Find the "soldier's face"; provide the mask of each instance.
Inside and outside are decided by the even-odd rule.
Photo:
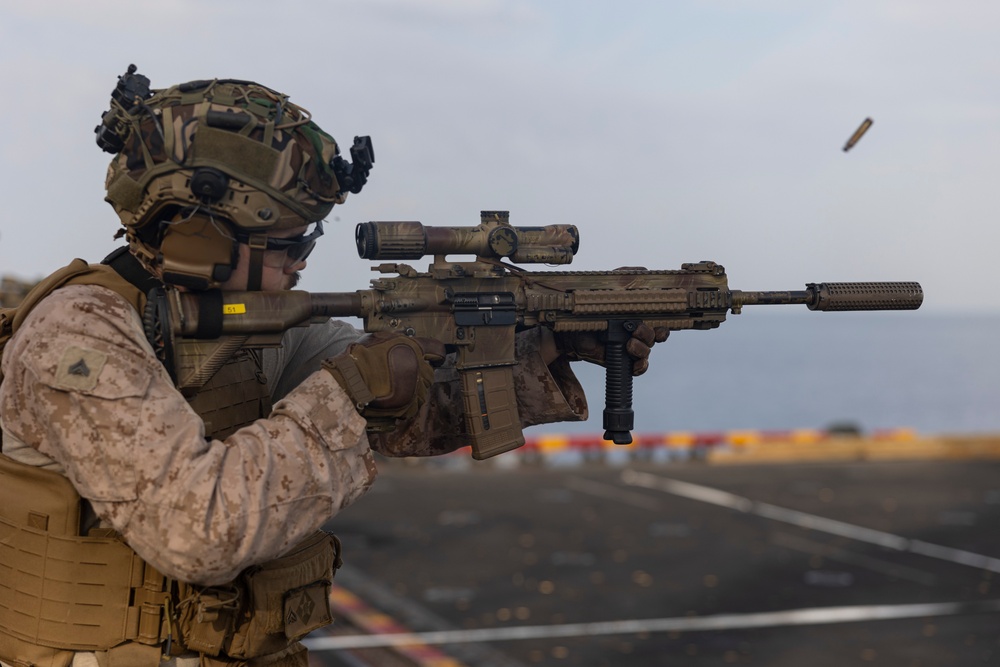
[[[292,289],[299,280],[299,274],[307,265],[306,260],[291,259],[285,251],[265,250],[262,269],[261,286],[262,291],[278,291]],[[230,279],[221,285],[223,291],[243,291],[247,289],[250,260],[250,247],[240,242],[238,263]],[[268,235],[274,238],[292,238],[306,234],[307,226],[274,232]]]

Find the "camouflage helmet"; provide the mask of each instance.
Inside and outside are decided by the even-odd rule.
[[[196,213],[215,221],[221,219],[244,233],[256,234],[299,227],[325,218],[335,204],[343,203],[348,192],[360,192],[374,158],[368,137],[356,137],[352,153],[354,165],[342,158],[335,140],[315,124],[306,110],[290,102],[287,96],[250,81],[212,79],[189,82],[164,89],[150,90],[148,78],[136,73],[132,64],[112,94],[111,107],[96,130],[98,145],[114,155],[106,179],[107,200],[119,215],[132,251],[148,268],[162,264],[161,243],[167,222]]]

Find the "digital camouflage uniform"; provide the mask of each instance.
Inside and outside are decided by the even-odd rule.
[[[33,310],[4,352],[0,405],[3,429],[3,453],[26,464],[46,467],[65,475],[94,511],[89,522],[112,528],[145,560],[170,578],[208,586],[230,581],[244,569],[283,554],[370,488],[376,473],[370,448],[388,455],[434,455],[462,446],[459,388],[448,380],[449,369],[439,369],[440,382],[418,417],[393,433],[365,436],[365,422],[328,372],[318,369],[323,360],[341,353],[361,333],[337,321],[287,331],[281,348],[262,350],[260,368],[275,402],[272,414],[220,440],[206,438],[204,422],[177,390],[145,338],[140,317],[124,298],[105,288],[75,284],[56,291]],[[563,360],[547,369],[538,353],[538,331],[528,331],[519,339],[518,396],[524,424],[586,418],[584,393]],[[70,369],[83,359],[89,371],[85,376]],[[73,664],[88,664],[90,654],[80,653]]]

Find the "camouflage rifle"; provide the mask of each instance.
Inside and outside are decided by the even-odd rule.
[[[811,310],[913,310],[922,305],[922,286],[914,282],[818,283],[799,291],[756,292],[729,290],[724,268],[713,262],[684,263],[679,270],[618,269],[613,271],[531,272],[504,262],[568,264],[580,245],[576,226],[512,227],[504,211],[485,211],[477,227],[430,227],[417,222],[368,222],[357,225],[356,240],[360,257],[374,260],[435,259],[424,274],[406,264],[386,263],[372,268],[385,276],[371,281],[371,288],[351,293],[265,292],[223,292],[183,293],[170,289],[151,301],[146,323],[153,322],[164,356],[182,391],[196,389],[209,378],[237,347],[276,345],[287,328],[333,317],[362,317],[367,332],[387,331],[438,339],[454,350],[463,393],[466,430],[474,459],[485,459],[524,444],[513,382],[516,330],[542,325],[559,332],[606,332],[606,403],[604,413],[605,440],[630,444],[633,425],[631,360],[624,346],[639,323],[676,330],[714,328],[749,304],[804,304]],[[474,262],[452,262],[447,255],[475,255]]]

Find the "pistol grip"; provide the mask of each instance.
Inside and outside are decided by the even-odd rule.
[[[473,459],[482,460],[519,447],[525,443],[517,407],[513,379],[512,365],[493,367],[460,369],[466,431],[471,442]]]
[[[625,345],[637,327],[639,323],[633,320],[609,320],[605,350],[606,384],[606,405],[603,413],[604,439],[612,441],[616,444],[632,444],[631,431],[634,425],[634,413],[632,409],[633,386],[632,361],[625,349]]]

